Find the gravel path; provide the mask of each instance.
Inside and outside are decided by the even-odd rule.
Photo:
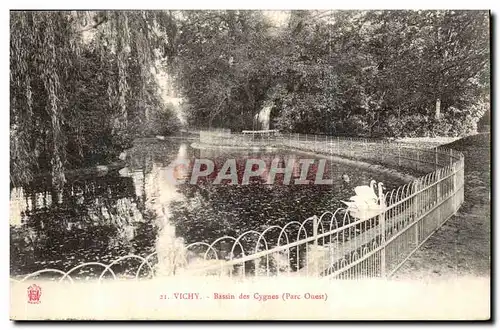
[[[490,134],[479,134],[455,141],[444,146],[463,152],[465,157],[465,200],[457,215],[453,217],[424,244],[401,268],[392,278],[397,279],[426,279],[433,280],[438,278],[471,276],[490,277],[491,249],[490,250],[491,239],[490,194],[491,189],[490,182]],[[434,147],[437,142],[419,140],[414,143],[423,146]],[[404,142],[411,142],[409,139]]]

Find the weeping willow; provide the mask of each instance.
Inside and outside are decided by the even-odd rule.
[[[132,121],[148,121],[151,107],[159,106],[158,88],[154,84],[153,72],[159,60],[164,59],[171,48],[175,24],[170,12],[125,11],[77,12],[61,11],[57,12],[11,12],[10,75],[11,100],[10,135],[11,185],[17,186],[27,183],[39,174],[49,172],[54,187],[61,188],[65,181],[65,172],[68,168],[81,166],[84,160],[104,153],[124,147],[133,134]]]
[[[141,120],[148,120],[148,105],[146,101],[148,97],[148,87],[153,81],[152,71],[157,70],[158,60],[164,59],[173,54],[173,45],[176,34],[176,27],[172,13],[168,11],[114,11],[100,13],[108,23],[98,32],[96,47],[101,56],[111,53],[115,55],[117,79],[110,82],[108,89],[109,103],[115,106],[120,110],[114,120],[113,129],[117,132],[126,128],[131,117],[139,115]],[[130,105],[130,96],[134,92],[134,104]]]
[[[72,24],[72,14],[65,12],[12,12],[11,17],[11,33],[10,58],[11,118],[10,122],[11,130],[11,171],[13,184],[29,181],[40,170],[44,168],[50,169],[54,184],[59,185],[64,182],[64,167],[67,151],[65,147],[67,138],[62,132],[67,118],[68,99],[66,87],[78,56],[78,37]]]

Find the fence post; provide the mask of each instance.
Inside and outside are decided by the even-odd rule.
[[[461,201],[459,199],[458,190],[459,189],[458,175],[457,175],[460,170],[461,166],[458,162],[454,164],[452,168],[453,172],[453,185],[454,207],[454,211],[455,215],[458,210]]]
[[[381,252],[381,277],[384,278],[386,277],[386,232],[385,215],[385,211],[381,213],[379,217],[379,221],[381,226],[382,233],[381,234],[381,243],[382,249],[380,250]],[[386,196],[382,196],[383,199]]]
[[[436,171],[436,192],[437,190],[436,203],[438,203],[441,199],[441,171],[437,170],[439,171]]]
[[[435,170],[439,169],[438,168],[438,147],[436,147],[435,150]]]
[[[314,244],[315,248],[318,244],[318,237],[317,239],[318,231],[318,222],[319,218],[315,215],[313,218],[313,236],[315,237]]]
[[[415,222],[415,239],[416,247],[418,247],[419,243],[419,227],[418,218],[419,202],[418,197],[420,193],[419,192],[419,182],[417,178],[414,185],[415,189],[414,194],[414,200],[413,211],[414,217],[413,221]]]
[[[435,200],[436,205],[438,204],[441,199],[441,180],[440,182],[441,176],[441,171],[439,170],[437,171],[436,172],[436,202]],[[441,207],[439,207],[437,208],[438,214],[438,223],[437,227],[439,227],[439,225],[441,222]]]
[[[456,214],[457,208],[457,198],[456,189],[457,185],[456,184],[457,178],[455,168],[455,164],[453,164],[451,168],[452,174],[452,188],[453,186],[452,194],[453,198],[452,196],[453,210],[454,214]]]

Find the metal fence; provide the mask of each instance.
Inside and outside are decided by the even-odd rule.
[[[346,209],[339,209],[306,219],[302,222],[292,221],[283,226],[271,226],[261,232],[253,230],[242,233],[239,237],[223,236],[211,243],[197,242],[186,246],[182,255],[183,261],[174,271],[175,275],[228,276],[232,277],[288,275],[349,279],[390,276],[437,230],[452,216],[457,212],[463,202],[464,194],[464,158],[461,153],[446,148],[419,149],[400,143],[382,140],[295,134],[261,136],[257,139],[247,135],[233,134],[232,139],[225,139],[224,146],[258,143],[265,145],[363,160],[401,169],[405,168],[428,173],[409,183],[383,195],[385,208],[375,216],[362,220],[352,217]],[[137,259],[137,270],[132,278],[139,279],[155,276],[155,265],[156,252],[144,257],[133,255],[125,256],[108,265],[94,262],[82,264],[66,272],[53,269],[45,269],[24,277],[21,281],[46,273],[56,273],[62,276],[58,279],[73,281],[71,274],[82,268],[90,266],[103,268],[98,279],[109,277],[117,278],[112,268],[125,260]]]
[[[352,218],[345,208],[309,218],[302,222],[290,222],[285,227],[273,226],[262,232],[249,231],[237,237],[223,237],[209,245],[205,257],[219,258],[217,246],[222,240],[233,241],[228,260],[218,264],[219,272],[230,276],[262,275],[266,276],[283,273],[301,276],[326,276],[336,278],[383,277],[392,275],[432,234],[457,212],[463,201],[464,185],[464,159],[461,153],[446,148],[420,149],[405,144],[392,141],[360,138],[351,138],[298,134],[273,135],[254,137],[235,134],[229,143],[241,146],[242,140],[251,145],[259,145],[264,141],[273,146],[369,161],[401,169],[410,169],[419,173],[428,173],[414,181],[385,194],[385,210],[375,217],[363,220]],[[240,241],[249,234],[257,237],[253,246],[244,246]],[[213,272],[217,267],[208,265],[191,271],[202,273]]]

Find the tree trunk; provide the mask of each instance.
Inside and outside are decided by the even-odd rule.
[[[441,101],[438,97],[436,100],[435,117],[436,119],[440,119],[441,111]]]

